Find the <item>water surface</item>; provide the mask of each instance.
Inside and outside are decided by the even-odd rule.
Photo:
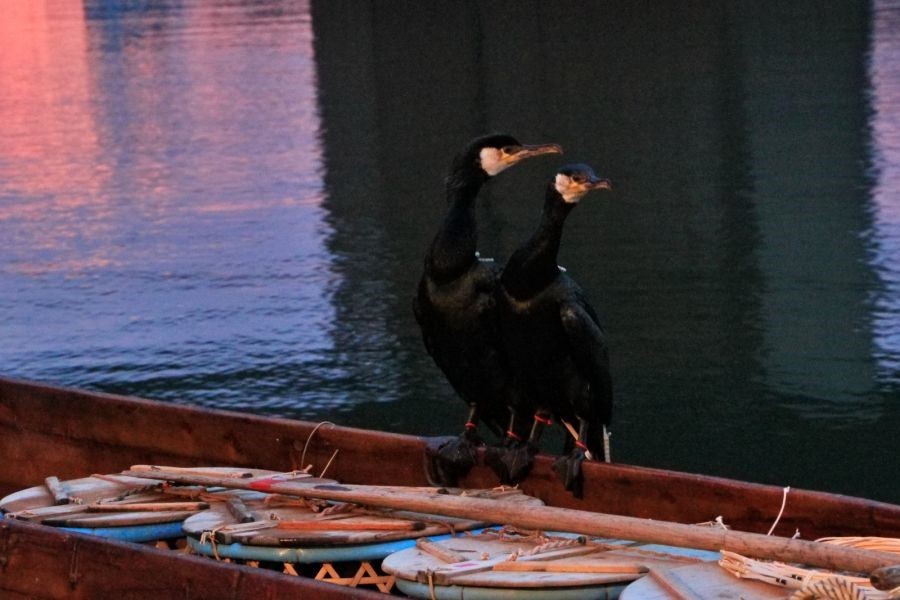
[[[509,130],[523,140],[563,143],[567,159],[590,162],[616,183],[614,193],[587,199],[569,219],[560,260],[586,289],[609,331],[617,391],[612,454],[620,461],[862,495],[900,502],[895,442],[900,416],[900,8],[892,2],[752,6],[737,2],[698,2],[672,7],[646,2],[296,2],[279,0],[130,2],[14,0],[0,22],[0,370],[5,375],[178,402],[431,435],[459,431],[466,413],[423,349],[410,307],[424,252],[444,209],[442,183],[451,155],[475,134]],[[491,182],[479,207],[482,254],[506,258],[533,228],[556,158],[540,158]]]

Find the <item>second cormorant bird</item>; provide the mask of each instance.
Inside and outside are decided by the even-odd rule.
[[[441,438],[428,446],[430,476],[442,485],[454,485],[475,463],[475,446],[482,443],[475,429],[479,420],[502,437],[508,419],[506,366],[502,353],[496,309],[497,282],[499,267],[492,262],[480,260],[476,251],[477,237],[475,202],[481,187],[492,177],[527,158],[562,151],[557,144],[527,146],[506,134],[494,134],[476,138],[454,158],[445,184],[449,209],[425,257],[424,269],[414,302],[414,311],[427,350],[457,393],[471,407],[464,432],[457,438]]]
[[[506,451],[492,457],[492,466],[506,481],[515,482],[527,475],[543,427],[554,419],[577,425],[578,439],[566,437],[567,457],[560,458],[554,466],[570,491],[580,498],[582,492],[581,463],[589,450],[596,457],[604,457],[603,426],[610,424],[613,396],[607,345],[598,317],[578,284],[558,267],[557,258],[565,220],[582,197],[592,190],[612,189],[609,180],[598,178],[589,165],[575,164],[560,168],[547,188],[541,221],[535,232],[510,258],[501,275],[501,330],[506,356],[510,365],[519,414],[535,415],[531,434],[526,445],[508,441]]]

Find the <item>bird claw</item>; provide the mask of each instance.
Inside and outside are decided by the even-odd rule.
[[[568,456],[559,457],[553,464],[553,469],[563,482],[566,490],[572,492],[573,496],[577,498],[583,498],[583,483],[582,464],[585,459],[585,453],[579,448],[574,451]]]
[[[459,436],[461,439],[466,441],[474,446],[481,446],[485,445],[483,441],[479,435],[474,427],[467,427]]]
[[[430,481],[441,486],[456,486],[461,478],[465,477],[476,463],[476,445],[467,431],[457,437],[444,436],[431,438],[427,440],[425,448],[426,462],[425,460],[426,473]]]
[[[537,445],[529,442],[528,443],[512,442],[500,447],[495,446],[488,448],[485,458],[485,462],[499,478],[503,485],[515,485],[527,477],[533,465],[533,459],[539,449]]]

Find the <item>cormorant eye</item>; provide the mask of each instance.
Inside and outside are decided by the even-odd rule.
[[[509,155],[517,153],[521,148],[518,146],[510,145],[502,148],[501,150],[503,154]]]
[[[583,175],[573,175],[572,180],[576,183],[580,184],[585,182],[587,178]]]

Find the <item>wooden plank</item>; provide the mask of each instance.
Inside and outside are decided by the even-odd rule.
[[[152,512],[197,511],[204,510],[210,508],[210,504],[206,502],[136,502],[132,503],[114,503],[100,504],[96,503],[87,505],[87,511],[92,513],[103,512],[109,513],[114,512],[122,513],[127,512]]]
[[[255,521],[255,517],[249,510],[240,497],[236,496],[231,496],[226,501],[226,506],[229,513],[240,523],[247,523]]]
[[[653,580],[662,587],[666,594],[668,594],[675,600],[700,600],[700,597],[675,574],[670,569],[664,569],[656,568],[651,570],[650,575]]]
[[[64,486],[56,476],[48,476],[44,481],[45,486],[52,496],[54,504],[59,505],[67,504],[71,501],[69,495]]]
[[[755,558],[801,563],[833,570],[843,570],[865,573],[897,563],[895,554],[737,531],[543,506],[534,506],[523,512],[519,503],[437,493],[418,492],[413,494],[393,486],[311,485],[281,481],[277,477],[225,481],[212,478],[193,478],[165,472],[161,467],[154,476],[182,483],[216,484],[230,487],[259,490],[303,497],[356,503],[364,505],[468,518],[479,518],[524,528],[578,533],[586,535],[717,551],[727,550]],[[126,471],[124,475],[139,476],[136,472]]]
[[[446,563],[458,563],[467,560],[467,558],[452,550],[444,547],[426,538],[419,538],[416,542],[416,547]]]
[[[644,577],[627,586],[621,595],[621,600],[695,600],[715,598],[717,600],[786,600],[791,591],[781,587],[746,579],[737,579],[713,562],[705,562],[687,566],[667,568],[657,567],[651,568],[651,576]]]

